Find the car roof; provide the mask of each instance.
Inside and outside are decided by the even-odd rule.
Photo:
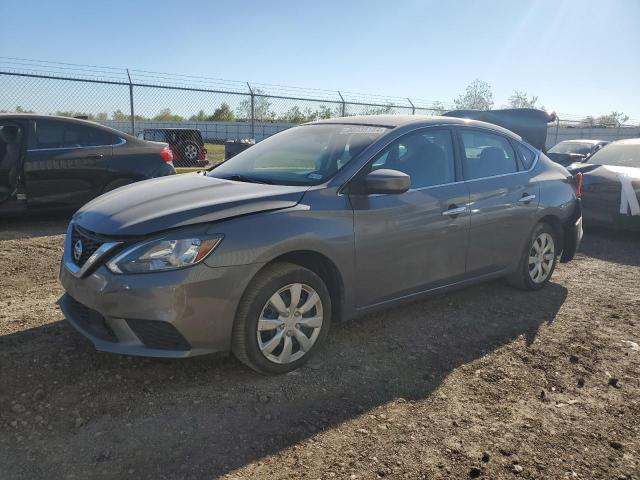
[[[438,116],[416,115],[386,115],[365,115],[334,118],[314,121],[306,124],[348,124],[374,126],[393,128],[411,125],[415,126],[448,125],[459,125],[472,126],[491,129],[521,141],[521,137],[511,131],[497,125],[481,121],[462,118]]]
[[[621,145],[619,144],[628,145],[636,145],[640,146],[640,138],[630,138],[628,139],[623,139],[612,142],[610,143],[612,144]]]
[[[37,120],[51,120],[62,121],[75,124],[103,129],[121,137],[125,136],[129,140],[136,140],[136,138],[124,132],[93,121],[70,117],[63,116],[27,113],[0,113],[0,121],[14,119]]]
[[[143,130],[148,131],[171,131],[175,130],[188,131],[195,131],[200,132],[200,130],[196,128],[191,128],[179,127],[175,128],[169,127],[161,127],[159,128],[146,128]]]
[[[586,139],[573,139],[569,140],[564,140],[558,143],[587,143],[592,144],[605,143],[609,143],[609,141],[602,140]]]

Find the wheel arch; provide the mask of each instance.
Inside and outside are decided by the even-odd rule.
[[[549,225],[553,229],[556,234],[556,238],[561,246],[564,244],[564,233],[563,224],[560,218],[554,214],[548,213],[538,220],[538,223],[544,223]]]
[[[327,256],[315,250],[295,250],[284,253],[272,259],[264,265],[260,271],[266,267],[274,263],[285,262],[291,263],[311,270],[321,278],[327,287],[331,296],[332,306],[332,315],[333,321],[339,322],[342,318],[344,303],[344,280],[340,271],[335,263]]]

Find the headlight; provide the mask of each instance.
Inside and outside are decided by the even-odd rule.
[[[201,261],[218,246],[223,237],[217,237],[210,239],[189,238],[183,239],[163,239],[151,241],[130,247],[107,263],[107,267],[114,273],[143,273],[176,269],[196,264]]]

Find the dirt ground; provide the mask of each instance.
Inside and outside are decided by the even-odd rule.
[[[574,262],[559,266],[550,285],[541,292],[523,293],[497,281],[400,307],[334,327],[317,358],[306,367],[284,376],[266,377],[253,373],[228,356],[210,356],[178,361],[132,358],[98,353],[65,322],[55,303],[62,291],[56,279],[62,248],[65,219],[2,221],[0,231],[0,479],[210,479],[214,478],[325,479],[411,478],[640,479],[640,236],[587,231],[582,252]]]

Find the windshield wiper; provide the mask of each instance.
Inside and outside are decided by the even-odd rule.
[[[229,180],[249,183],[272,184],[274,183],[270,181],[263,179],[259,179],[243,175],[237,174],[226,176],[221,178]]]

